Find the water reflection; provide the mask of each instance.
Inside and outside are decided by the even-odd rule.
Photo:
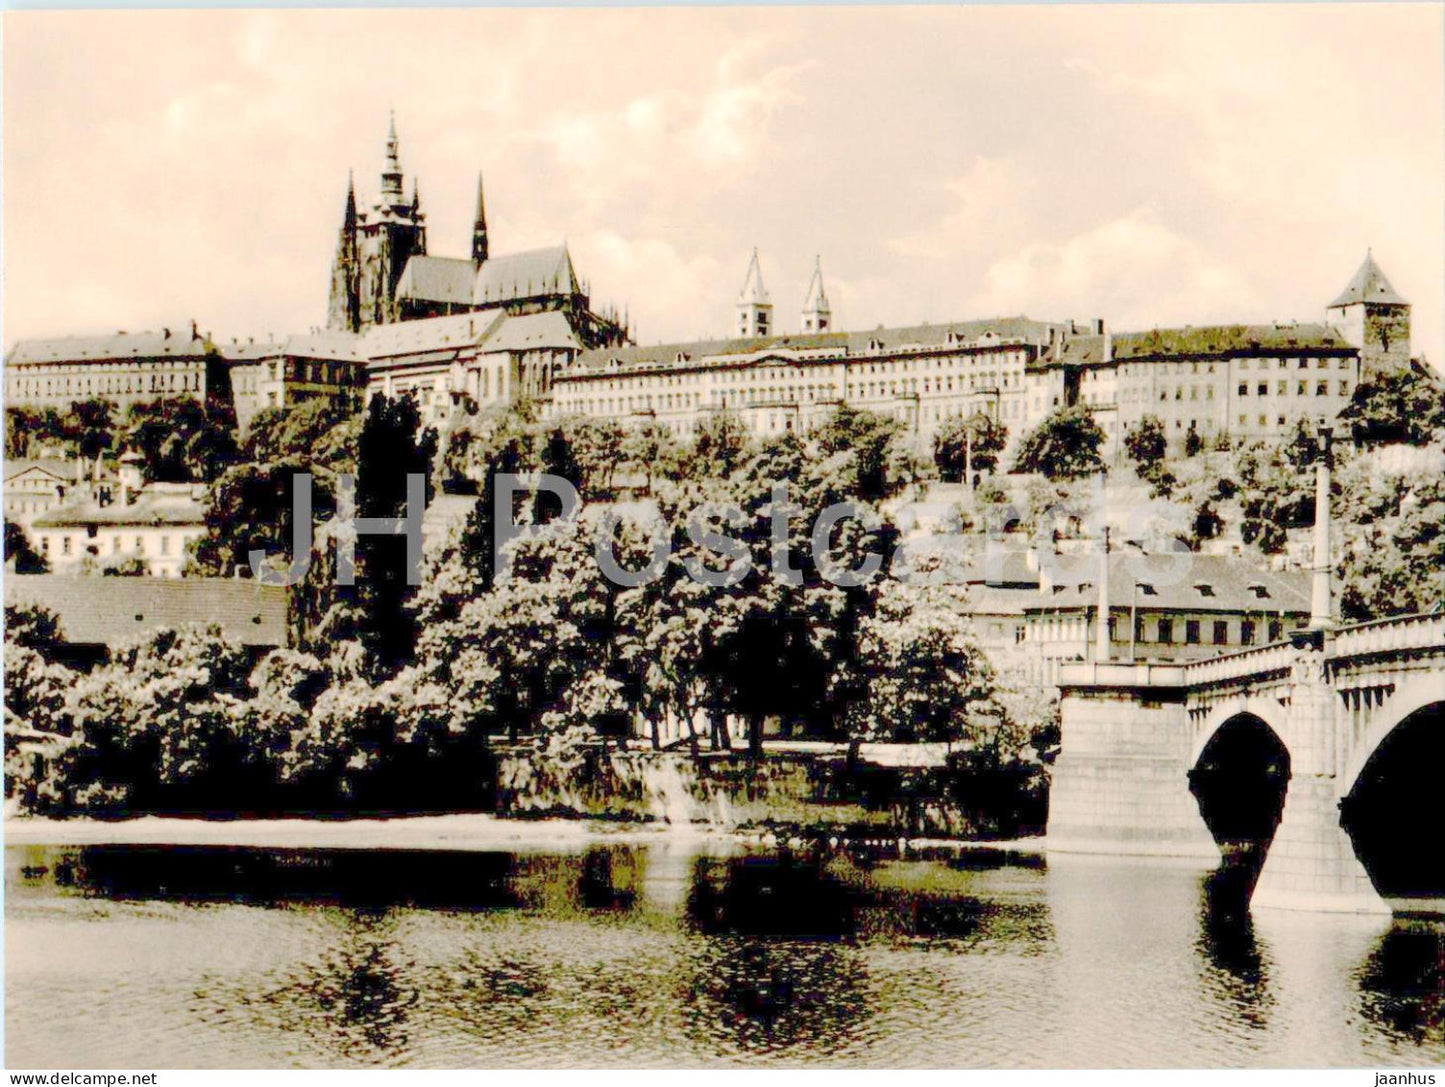
[[[1160,861],[835,851],[820,847],[783,851],[679,840],[555,853],[365,853],[279,850],[7,849],[7,1039],[9,1063],[221,1065],[644,1066],[783,1061],[892,1065],[1160,1066],[1412,1063],[1445,1059],[1445,939],[1439,926],[1398,925],[1386,933],[1357,918],[1250,915],[1247,874],[1227,867],[1213,873]]]
[[[1401,919],[1381,936],[1359,972],[1360,1010],[1367,1019],[1412,1042],[1436,1048],[1445,1047],[1445,922]]]
[[[1200,975],[1207,997],[1225,1007],[1238,1022],[1256,1031],[1267,1030],[1276,1001],[1271,989],[1270,962],[1255,929],[1248,902],[1258,875],[1258,865],[1227,860],[1202,880],[1199,934],[1194,947],[1201,961]]]

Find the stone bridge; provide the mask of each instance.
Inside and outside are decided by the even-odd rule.
[[[1302,630],[1287,641],[1183,665],[1102,661],[1065,664],[1061,673],[1063,747],[1055,768],[1049,827],[1050,850],[1220,857],[1230,863],[1253,864],[1254,904],[1357,911],[1441,912],[1445,902],[1445,613],[1398,617],[1351,627]]]

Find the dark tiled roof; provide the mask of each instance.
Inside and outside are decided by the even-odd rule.
[[[208,341],[198,335],[193,335],[191,322],[173,328],[153,331],[121,332],[95,336],[76,336],[18,341],[7,358],[8,363],[23,363],[102,360],[106,359],[172,357],[201,357],[207,352]]]
[[[1330,304],[1330,308],[1346,306],[1354,303],[1367,302],[1396,305],[1408,305],[1405,299],[1396,292],[1373,259],[1372,254],[1368,254],[1346,288]]]
[[[1228,556],[1181,553],[1153,555],[1127,552],[1110,554],[1110,607],[1129,607],[1136,599],[1141,608],[1202,611],[1309,612],[1310,573],[1261,570],[1246,561]],[[1042,589],[1031,611],[1094,607],[1098,597],[1099,555],[1093,554],[1043,555],[1040,562],[1052,565],[1050,589]],[[1136,582],[1141,586],[1137,599],[1133,591]]]
[[[553,310],[539,313],[508,317],[486,337],[483,347],[484,351],[524,351],[551,348],[579,349],[581,344],[565,313]]]
[[[501,309],[485,309],[460,314],[375,325],[359,338],[359,353],[373,364],[403,356],[420,355],[438,351],[455,351],[477,345],[505,315]]]
[[[681,355],[683,364],[694,364],[705,357],[747,355],[773,350],[800,351],[825,351],[835,355],[860,356],[879,351],[886,352],[939,347],[955,342],[972,344],[992,334],[1000,341],[1041,344],[1046,341],[1051,324],[1019,316],[848,332],[844,331],[696,341],[656,345],[600,348],[583,353],[578,362],[582,368],[605,368],[615,359],[619,366],[676,366]]]
[[[471,298],[474,304],[484,305],[551,294],[578,294],[579,289],[568,250],[564,245],[493,257],[484,262],[476,274]]]
[[[1109,339],[1105,334],[1068,334],[1055,346],[1049,349],[1038,359],[1036,368],[1045,368],[1049,366],[1088,366],[1101,365],[1110,361]]]
[[[103,506],[90,500],[60,507],[42,514],[33,521],[35,528],[54,528],[96,526],[102,529],[108,526],[191,526],[204,524],[205,505],[188,494],[165,493],[153,494],[142,492],[130,506],[114,502]]]
[[[1113,357],[1117,360],[1177,356],[1246,354],[1258,350],[1286,351],[1301,348],[1325,348],[1346,352],[1354,350],[1338,331],[1327,325],[1316,323],[1189,327],[1114,334],[1112,338]]]
[[[397,285],[397,297],[459,305],[471,305],[477,273],[476,267],[470,259],[417,255],[410,257]]]
[[[253,580],[205,578],[164,578],[48,575],[6,575],[4,589],[6,606],[40,605],[58,614],[64,638],[70,643],[115,646],[157,629],[218,624],[226,636],[247,646],[274,647],[286,645],[287,589],[260,585]]]

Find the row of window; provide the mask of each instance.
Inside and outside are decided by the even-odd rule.
[[[78,538],[63,534],[60,538],[60,554],[65,557],[76,553],[74,548]],[[159,555],[166,556],[172,554],[172,536],[163,533],[159,538]],[[122,535],[112,535],[110,555],[126,554]],[[136,535],[134,539],[134,545],[130,553],[141,556],[146,555],[146,536]],[[51,535],[40,535],[41,551],[48,556],[51,552]],[[87,534],[93,538],[96,534],[93,529]]]
[[[1153,644],[1176,644],[1177,620],[1169,617],[1160,617],[1155,622]],[[1224,646],[1230,644],[1229,637],[1230,623],[1226,620],[1213,620],[1210,632],[1212,646]],[[1202,645],[1202,620],[1185,619],[1183,632],[1185,645]],[[1240,621],[1240,645],[1251,646],[1256,643],[1258,628],[1255,620],[1245,619]],[[1146,617],[1136,616],[1134,622],[1134,641],[1141,644],[1149,642]],[[1270,619],[1267,626],[1268,642],[1273,643],[1282,640],[1284,632],[1283,620]],[[1110,624],[1112,635],[1116,621],[1111,619]]]

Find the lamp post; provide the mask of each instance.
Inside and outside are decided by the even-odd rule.
[[[1333,426],[1322,419],[1316,429],[1318,456],[1316,462],[1316,499],[1314,533],[1310,631],[1324,631],[1333,626],[1330,545],[1330,504]]]

